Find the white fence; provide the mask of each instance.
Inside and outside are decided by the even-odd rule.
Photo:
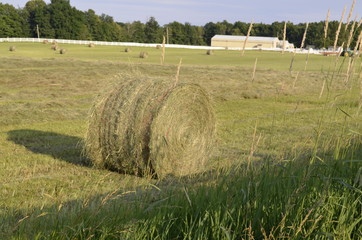
[[[37,42],[41,43],[45,40],[48,40],[49,42],[56,41],[62,44],[75,44],[86,45],[92,43],[96,45],[115,46],[125,46],[148,47],[155,47],[160,44],[135,43],[133,42],[111,42],[101,41],[79,40],[53,39],[46,38],[0,38],[0,42],[33,42],[33,43]],[[226,48],[221,47],[199,46],[184,45],[172,44],[165,44],[165,48],[179,48],[190,49],[213,50],[223,50]],[[246,50],[252,50],[275,51],[282,51],[282,48],[269,49],[271,48],[246,48]],[[316,50],[304,50],[296,49],[296,53],[301,53],[308,54],[306,53],[315,54],[320,54],[320,52]],[[228,48],[228,50],[240,50],[243,48]],[[287,49],[284,51],[290,52],[294,52],[294,49]]]
[[[148,47],[155,47],[160,44],[135,43],[133,42],[111,42],[101,41],[79,40],[69,40],[63,39],[37,38],[0,38],[0,42],[33,42],[33,43],[37,42],[41,43],[45,40],[48,40],[49,42],[56,41],[59,43],[64,44],[75,44],[86,45],[92,43],[96,45],[115,46],[127,46]],[[178,48],[199,49],[225,49],[221,47],[199,46],[183,45],[171,44],[165,44],[165,47],[172,48]]]

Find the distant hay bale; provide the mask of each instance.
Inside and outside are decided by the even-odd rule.
[[[161,49],[162,47],[162,46],[158,44],[157,46],[156,44],[156,49]]]
[[[47,40],[43,40],[43,44],[48,44],[50,42]]]
[[[95,44],[93,43],[89,43],[88,46],[90,48],[94,48],[95,46]]]
[[[62,49],[64,48],[60,49],[60,54],[65,54],[67,52],[66,49]]]
[[[59,48],[59,46],[57,45],[51,45],[51,50],[57,51]]]
[[[85,141],[85,151],[96,167],[104,168],[119,172],[141,176],[150,176],[160,178],[170,175],[177,176],[184,176],[202,171],[208,158],[208,154],[212,144],[215,131],[215,116],[208,94],[197,84],[181,84],[175,85],[168,81],[143,77],[120,78],[119,84],[103,95],[95,102],[89,119],[89,123]]]
[[[16,47],[14,46],[10,46],[9,48],[9,52],[10,51],[12,52],[16,50]]]
[[[53,40],[52,43],[52,45],[58,45],[58,42],[55,40]]]
[[[131,52],[132,51],[131,48],[127,47],[124,49],[124,52]]]
[[[148,58],[148,53],[146,52],[140,52],[139,57],[142,58]]]
[[[214,52],[211,50],[207,50],[206,54],[209,55],[214,55]]]

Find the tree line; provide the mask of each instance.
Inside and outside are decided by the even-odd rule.
[[[154,17],[150,17],[147,22],[143,23],[138,21],[124,23],[114,21],[113,17],[105,14],[97,15],[94,10],[81,11],[71,6],[69,0],[53,0],[48,4],[41,0],[29,0],[23,8],[16,8],[9,4],[4,4],[0,3],[0,37],[34,37],[62,39],[101,41],[131,42],[148,43],[161,43],[164,35],[170,44],[198,45],[210,45],[212,37],[217,34],[228,35],[246,35],[250,24],[245,22],[238,21],[234,23],[230,23],[226,21],[218,22],[214,23],[210,22],[202,26],[196,26],[189,23],[182,23],[175,21],[161,26]],[[313,45],[317,48],[332,46],[334,42],[339,23],[338,21],[329,21],[327,38],[324,37],[324,33],[325,21],[317,22],[309,23],[305,45]],[[277,37],[282,40],[284,29],[284,22],[274,22],[271,24],[257,23],[252,25],[251,36],[260,36]],[[299,47],[306,27],[306,23],[294,24],[291,22],[286,22],[286,39],[297,47]],[[343,27],[339,38],[338,45],[342,45],[349,37],[353,24],[351,23],[347,26]],[[355,24],[352,44],[351,47],[355,46],[358,36],[362,29],[361,22]]]

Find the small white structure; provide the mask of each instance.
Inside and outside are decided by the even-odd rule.
[[[285,43],[285,50],[286,49],[294,49],[294,44],[292,43],[290,43],[286,40],[285,42],[282,40],[280,40],[278,45],[276,46],[279,48],[283,49],[284,47],[283,47]]]
[[[225,35],[215,35],[211,40],[211,46],[214,47],[235,48],[242,48],[244,44],[246,37],[247,36]],[[278,38],[274,37],[266,37],[254,36],[250,36],[247,40],[247,42],[245,47],[248,48],[276,48],[280,45],[280,41]]]

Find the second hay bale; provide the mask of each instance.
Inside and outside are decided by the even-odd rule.
[[[57,45],[51,45],[51,50],[57,51],[59,48],[59,46]]]
[[[148,58],[148,53],[146,52],[140,52],[139,57],[142,58]]]
[[[214,54],[213,50],[207,50],[206,54],[209,55],[214,55]]]
[[[195,84],[180,84],[176,86],[168,81],[134,77],[130,79],[123,79],[118,86],[97,101],[93,108],[86,137],[86,151],[96,166],[121,172],[143,176],[152,176],[161,178],[168,175],[181,176],[202,171],[207,159],[215,130],[215,115],[208,94],[199,86]]]

